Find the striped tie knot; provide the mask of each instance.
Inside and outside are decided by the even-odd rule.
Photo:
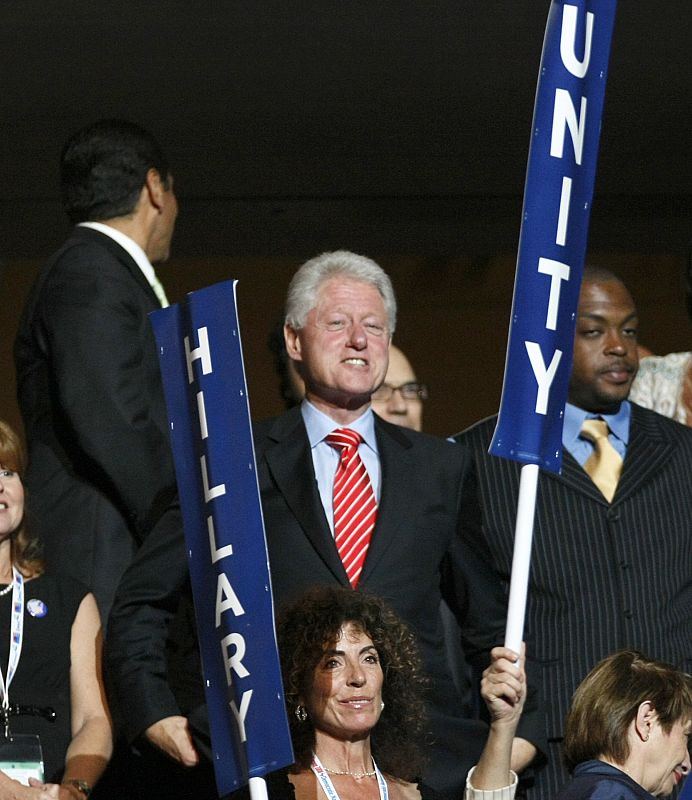
[[[361,573],[377,515],[377,503],[367,470],[358,452],[358,446],[364,440],[360,434],[348,428],[341,428],[333,431],[325,437],[326,443],[340,451],[340,461],[334,477],[333,496],[333,514],[335,543],[351,585],[355,588]]]
[[[331,446],[341,451],[341,457],[342,461],[350,460],[357,451],[359,445],[363,440],[362,436],[357,432],[348,428],[340,428],[333,431],[325,437],[325,441]]]

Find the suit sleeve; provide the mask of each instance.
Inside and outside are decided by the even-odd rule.
[[[105,652],[109,689],[113,698],[116,717],[123,726],[128,739],[133,740],[152,724],[161,719],[182,713],[169,682],[167,648],[171,626],[179,611],[182,599],[188,588],[188,572],[180,510],[177,503],[169,507],[147,538],[121,580],[108,623]],[[191,646],[196,647],[194,632],[190,632]]]
[[[469,450],[467,467],[462,485],[460,498],[458,538],[450,556],[444,583],[453,589],[445,594],[445,598],[459,620],[464,653],[473,670],[475,683],[479,689],[481,673],[490,663],[489,651],[492,647],[503,644],[507,612],[506,596],[500,575],[493,566],[494,562],[482,532],[482,517],[479,503],[476,473]],[[531,642],[527,640],[527,668],[528,694],[517,735],[533,743],[541,753],[545,753],[547,746],[545,712],[541,705],[542,692],[538,679],[540,672],[531,661]],[[477,701],[483,715],[485,707],[479,695]]]
[[[127,514],[138,531],[144,531],[172,498],[175,482],[154,340],[146,311],[148,307],[142,289],[112,254],[103,248],[80,246],[67,250],[47,280],[35,317],[35,334],[51,365],[52,389],[56,394],[66,436],[70,437],[89,465],[87,478],[101,487]],[[154,419],[153,407],[162,419]]]

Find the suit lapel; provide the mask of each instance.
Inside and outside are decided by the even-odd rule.
[[[631,404],[632,412],[629,442],[621,476],[614,499],[614,504],[626,498],[638,490],[641,485],[649,481],[653,475],[660,471],[673,454],[675,443],[665,435],[663,428],[659,424],[657,414],[643,409],[635,404]]]
[[[630,429],[630,437],[621,477],[613,501],[614,505],[632,495],[642,484],[647,482],[670,458],[674,449],[674,444],[665,434],[658,422],[656,413],[645,410],[635,404],[631,404],[632,410]],[[609,505],[606,500],[585,471],[567,450],[563,450],[562,470],[560,476],[542,470],[542,476],[565,483],[572,489],[587,495],[605,505]]]
[[[402,525],[412,518],[411,499],[416,497],[417,489],[417,476],[421,465],[413,462],[411,441],[403,430],[398,427],[385,422],[375,415],[377,440],[381,470],[381,489],[377,520],[360,580],[364,583],[390,547],[394,545]]]
[[[299,407],[278,418],[268,434],[269,443],[264,455],[270,473],[276,485],[309,541],[341,584],[350,585],[338,553],[326,518],[317,487],[308,440]]]
[[[563,454],[561,471],[559,475],[554,473],[542,470],[541,473],[542,477],[541,480],[556,480],[566,485],[573,490],[588,496],[592,499],[597,501],[605,505],[609,505],[606,499],[583,468],[567,450],[563,448]]]

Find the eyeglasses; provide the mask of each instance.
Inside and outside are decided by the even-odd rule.
[[[372,394],[371,399],[379,401],[387,402],[393,397],[394,393],[398,391],[404,400],[426,400],[428,397],[428,388],[424,383],[413,381],[396,386],[386,383],[383,384]]]

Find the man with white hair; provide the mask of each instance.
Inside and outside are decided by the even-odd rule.
[[[502,640],[506,610],[499,580],[490,567],[491,560],[473,535],[463,540],[460,530],[479,527],[474,475],[467,448],[383,421],[370,410],[371,396],[386,378],[390,340],[396,324],[396,302],[389,277],[375,262],[344,250],[313,258],[299,269],[289,287],[284,331],[287,351],[306,387],[302,404],[255,426],[255,446],[275,605],[279,606],[316,585],[341,585],[377,594],[387,601],[415,633],[430,681],[427,705],[434,737],[422,786],[441,798],[461,797],[467,771],[475,763],[486,740],[487,725],[474,717],[475,696],[458,692],[448,668],[439,609],[443,597],[459,620],[466,657],[479,674],[489,663],[489,650]],[[149,537],[121,584],[110,621],[107,657],[118,695],[138,699],[127,708],[130,735],[140,734],[182,764],[195,765],[204,742],[202,683],[185,679],[199,668],[196,647],[181,648],[178,635],[176,653],[189,652],[189,665],[167,666],[164,648],[167,627],[185,617],[186,565],[180,525],[172,513]],[[535,755],[534,742],[543,740],[541,715],[528,703],[513,753],[513,768],[522,769]]]

